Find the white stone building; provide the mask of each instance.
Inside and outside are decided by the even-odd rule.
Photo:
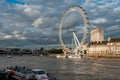
[[[108,41],[107,45],[108,47],[109,53],[115,55],[120,55],[120,38],[109,38]]]
[[[87,53],[90,54],[105,55],[120,55],[120,38],[109,38],[109,39],[105,41],[104,38],[104,30],[101,28],[93,28],[91,32],[91,37],[90,42],[87,48]]]
[[[99,27],[100,28],[94,28],[92,29],[90,39],[91,37],[90,42],[100,41],[100,42],[104,41],[104,30],[103,29]]]

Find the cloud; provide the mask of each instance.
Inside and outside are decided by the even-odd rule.
[[[0,40],[8,40],[15,39],[22,40],[26,40],[27,39],[23,34],[18,31],[14,31],[13,34],[10,34],[0,33]]]
[[[89,23],[96,24],[103,24],[107,22],[108,21],[104,18],[98,18],[94,20],[89,21],[91,22]]]
[[[14,37],[11,35],[6,35],[2,37],[4,38],[2,39],[10,39]]]
[[[0,33],[0,40],[3,40],[10,39],[14,36],[10,35],[4,33]]]
[[[118,12],[120,12],[120,7],[116,7],[113,11]]]
[[[110,27],[106,29],[109,31],[120,30],[120,25],[115,25],[114,26],[110,26]]]
[[[95,5],[92,3],[91,2],[91,0],[85,0],[85,2],[83,6],[84,7],[89,7],[89,5],[92,4],[93,7]]]
[[[81,25],[82,27],[84,25],[83,20],[83,19],[80,13],[76,11],[74,11],[76,12],[73,11],[69,12],[68,15],[67,13],[65,17],[64,15],[64,18],[62,26],[63,29],[67,29],[68,30],[70,28],[74,28],[74,29],[79,26]]]
[[[59,43],[58,34],[58,30],[59,24],[61,20],[62,16],[64,16],[64,13],[67,8],[73,5],[78,5],[82,7],[83,7],[87,14],[89,19],[89,27],[96,27],[100,26],[100,27],[104,28],[105,31],[109,31],[107,32],[105,32],[105,36],[119,37],[120,37],[119,35],[117,36],[115,35],[118,34],[119,34],[120,17],[120,5],[119,7],[120,1],[118,0],[60,0],[34,0],[25,0],[17,1],[19,0],[14,1],[14,3],[9,1],[3,0],[1,0],[0,5],[0,45],[1,43],[0,47],[8,47],[12,45],[12,46],[21,47],[31,47],[36,45],[36,47],[40,46],[41,45],[60,45]],[[63,23],[63,28],[66,30],[62,30],[63,38],[65,42],[71,43],[72,34],[67,30],[70,28],[74,28],[79,32],[77,33],[76,33],[79,38],[80,41],[81,39],[83,28],[83,21],[80,14],[76,12],[72,11],[74,12],[71,12],[67,15],[66,16]]]
[[[31,5],[27,5],[26,3],[26,5],[16,4],[16,7],[20,10],[27,15],[31,17],[32,16],[39,16],[41,14],[40,10],[42,6]]]
[[[113,25],[115,26],[111,26],[105,29],[105,36],[106,38],[111,37],[115,38],[114,37],[115,37],[119,38],[120,36],[118,35],[120,30],[120,26],[118,25]],[[115,36],[113,36],[113,35],[114,35]]]
[[[25,36],[23,33],[24,32],[16,31],[16,29],[13,33],[14,38],[21,40],[26,40],[28,38],[26,37]]]
[[[41,18],[39,18],[35,20],[32,24],[32,25],[36,27],[40,26],[43,22],[43,19]]]

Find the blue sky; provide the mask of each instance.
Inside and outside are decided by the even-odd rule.
[[[24,1],[22,0],[5,0],[8,2],[15,4],[24,4]]]
[[[58,37],[58,29],[61,18],[64,14],[65,10],[69,9],[67,8],[73,5],[77,5],[83,7],[87,14],[88,14],[89,22],[90,23],[89,26],[91,30],[94,27],[101,27],[104,29],[105,35],[105,39],[109,38],[107,37],[120,38],[120,1],[118,0],[1,0],[0,3],[0,47],[23,47],[27,48],[31,47],[32,48],[44,46],[53,45],[60,45],[60,43]],[[80,40],[81,40],[83,25],[83,23],[81,15],[76,12],[71,12],[66,17],[64,21],[63,28],[67,30],[63,30],[64,43],[65,42],[71,43],[72,35],[68,30],[70,28],[72,28],[68,26],[73,26],[71,27],[77,29],[77,33],[76,33],[79,39]]]

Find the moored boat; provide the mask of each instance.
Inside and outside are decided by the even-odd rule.
[[[81,55],[68,55],[67,58],[81,58]]]

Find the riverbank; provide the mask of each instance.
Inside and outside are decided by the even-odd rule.
[[[90,55],[86,54],[85,56],[84,54],[84,58],[103,58],[116,59],[120,59],[120,55]]]
[[[83,58],[109,58],[109,59],[120,59],[120,55],[93,55],[94,54],[90,55],[90,54],[86,54],[83,56]],[[58,54],[49,54],[48,56],[50,57],[55,57],[58,56]],[[63,56],[63,54],[61,54],[61,56]],[[60,55],[60,54],[59,54]]]

